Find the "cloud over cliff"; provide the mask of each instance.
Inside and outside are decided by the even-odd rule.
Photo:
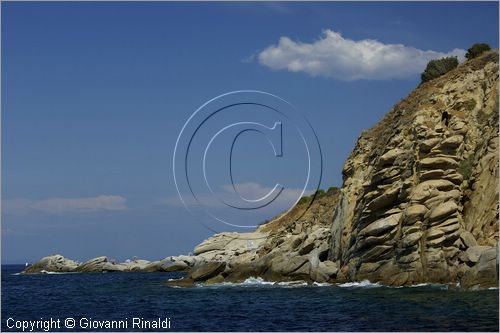
[[[457,56],[459,61],[463,60],[466,51],[461,49],[455,49],[445,53],[429,50],[422,50],[400,44],[385,44],[377,40],[367,39],[357,41],[343,37],[340,33],[330,30],[324,30],[322,36],[317,40],[310,43],[295,41],[287,37],[281,37],[277,45],[271,45],[257,55],[259,63],[274,70],[287,70],[291,72],[303,72],[313,76],[320,76],[342,80],[374,80],[401,79],[419,75],[425,68],[428,61],[447,56]]]

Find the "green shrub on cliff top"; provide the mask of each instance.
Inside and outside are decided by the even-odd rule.
[[[484,43],[476,43],[469,48],[465,56],[468,60],[475,58],[484,52],[491,50],[491,48],[488,44]]]
[[[421,79],[422,83],[429,81],[443,75],[458,66],[458,61],[456,57],[447,57],[439,59],[432,60],[428,63],[424,71],[421,75]]]

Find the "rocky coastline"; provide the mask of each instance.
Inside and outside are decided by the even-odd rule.
[[[26,269],[23,273],[60,272],[154,272],[185,271],[185,278],[168,283],[180,286],[192,286],[197,283],[241,282],[250,277],[259,277],[271,281],[295,281],[338,283],[367,280],[393,286],[400,286],[424,283],[446,283],[472,289],[498,287],[498,182],[499,161],[498,150],[499,109],[498,98],[498,51],[494,50],[464,63],[441,77],[422,84],[399,103],[374,127],[362,133],[343,168],[343,186],[305,198],[284,218],[278,217],[260,226],[252,233],[218,233],[194,248],[193,256],[175,256],[156,261],[137,260],[125,263],[112,263],[105,257],[99,257],[80,264],[59,255],[46,257]]]

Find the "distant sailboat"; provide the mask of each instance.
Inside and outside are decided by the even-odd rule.
[[[28,267],[29,265],[29,263],[27,261],[25,264],[25,267]]]

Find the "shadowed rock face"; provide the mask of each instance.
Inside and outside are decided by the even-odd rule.
[[[498,284],[498,92],[498,52],[494,51],[467,62],[442,77],[423,84],[397,105],[375,126],[361,135],[343,170],[344,181],[342,189],[313,203],[307,212],[273,220],[256,230],[266,238],[258,242],[256,250],[249,251],[245,246],[239,247],[224,234],[215,235],[196,248],[194,253],[204,252],[206,259],[227,262],[224,271],[207,282],[216,282],[224,280],[240,281],[250,276],[260,276],[269,280],[353,281],[366,279],[392,285],[414,284],[423,282],[454,283],[461,282],[464,287],[487,287]],[[231,234],[232,239],[237,239],[239,234]],[[212,259],[205,254],[211,253]]]

